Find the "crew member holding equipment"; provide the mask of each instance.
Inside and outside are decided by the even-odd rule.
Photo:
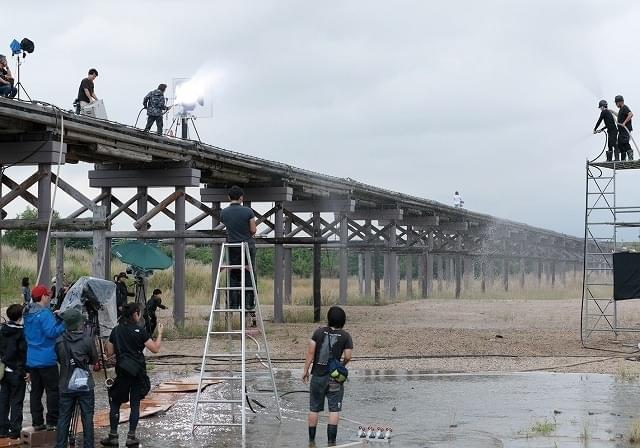
[[[95,68],[91,68],[88,73],[88,76],[82,80],[80,85],[76,102],[76,113],[81,114],[84,108],[98,99],[94,91],[94,81],[98,76],[98,72]]]
[[[618,161],[620,153],[617,143],[618,130],[617,128],[615,119],[612,112],[608,108],[608,104],[606,100],[600,100],[597,107],[602,111],[592,133],[597,134],[599,125],[604,122],[607,132],[608,137],[607,141],[608,149],[606,152],[606,160],[611,162],[612,156],[615,152],[615,160]]]
[[[155,121],[156,124],[157,132],[158,135],[162,135],[163,127],[163,114],[170,108],[166,106],[166,99],[164,95],[167,85],[163,83],[159,85],[157,89],[149,92],[143,99],[143,106],[147,111],[148,119],[144,131],[148,132]]]
[[[630,133],[632,130],[632,121],[633,113],[628,106],[624,104],[624,99],[622,95],[616,95],[615,100],[616,105],[619,109],[618,116],[618,149],[619,149],[622,161],[627,160],[633,160],[633,151],[630,145]]]

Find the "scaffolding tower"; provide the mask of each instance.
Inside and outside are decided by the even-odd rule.
[[[583,286],[581,314],[581,340],[583,345],[596,334],[609,333],[617,337],[619,333],[632,332],[640,332],[640,328],[620,326],[618,304],[613,298],[613,253],[624,250],[622,246],[624,242],[619,233],[622,228],[640,228],[640,206],[620,205],[616,190],[616,178],[622,170],[640,170],[640,160],[631,161],[587,161],[586,168],[585,225],[584,237]]]

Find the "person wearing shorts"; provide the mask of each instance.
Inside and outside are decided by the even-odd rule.
[[[340,361],[345,367],[351,359],[353,346],[351,335],[343,329],[346,321],[346,312],[338,306],[332,306],[327,313],[328,325],[317,329],[313,334],[308,345],[302,379],[305,384],[310,382],[310,408],[308,419],[309,442],[313,447],[320,412],[324,411],[325,398],[328,404],[329,416],[327,430],[328,442],[330,446],[336,443],[339,414],[342,408],[344,393],[344,384],[333,379],[329,374],[328,364],[331,359]]]

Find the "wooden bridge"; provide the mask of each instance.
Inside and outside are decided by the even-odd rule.
[[[244,188],[246,202],[255,209],[258,223],[258,245],[274,245],[274,320],[284,321],[283,305],[291,300],[291,249],[295,244],[314,248],[314,303],[317,318],[320,311],[320,254],[323,247],[339,251],[340,303],[347,303],[348,291],[347,253],[353,250],[359,254],[362,292],[367,296],[381,295],[375,260],[384,257],[384,294],[392,299],[398,295],[400,257],[405,257],[407,288],[411,289],[414,263],[418,263],[420,296],[431,297],[434,276],[451,278],[459,297],[465,277],[479,271],[483,279],[489,266],[501,269],[504,288],[509,288],[509,273],[518,272],[522,285],[527,271],[559,273],[582,270],[583,239],[361,183],[352,179],[333,177],[190,140],[157,136],[126,125],[77,115],[47,104],[0,99],[0,163],[3,167],[0,188],[0,229],[34,229],[38,231],[38,261],[45,259],[42,279],[50,278],[49,247],[45,244],[53,184],[78,206],[72,214],[53,220],[51,237],[56,240],[57,276],[63,273],[63,238],[93,238],[92,276],[110,278],[111,240],[115,238],[160,239],[174,241],[174,320],[183,323],[185,312],[185,246],[190,242],[211,243],[213,254],[212,278],[225,232],[219,221],[221,203],[227,202],[227,187],[236,184]],[[63,164],[84,164],[93,194],[54,175],[60,157]],[[20,197],[39,211],[37,220],[8,219],[3,208]],[[34,166],[34,173],[22,181],[9,178],[6,169],[16,165]],[[162,213],[173,225],[167,229],[150,228],[150,221]],[[112,230],[114,219],[127,216],[132,223],[130,230]],[[159,188],[171,188],[171,193],[161,198],[151,194]],[[206,219],[208,230],[197,230]]]

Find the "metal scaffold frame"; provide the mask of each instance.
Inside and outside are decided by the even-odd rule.
[[[616,338],[620,332],[640,332],[640,328],[623,327],[619,325],[618,305],[613,296],[613,254],[621,249],[618,229],[625,227],[640,227],[640,222],[630,221],[621,218],[635,214],[640,214],[640,206],[619,206],[616,194],[616,177],[619,170],[640,169],[640,161],[604,162],[588,161],[586,165],[585,217],[582,305],[581,310],[581,340],[583,345],[596,333],[613,333]]]

